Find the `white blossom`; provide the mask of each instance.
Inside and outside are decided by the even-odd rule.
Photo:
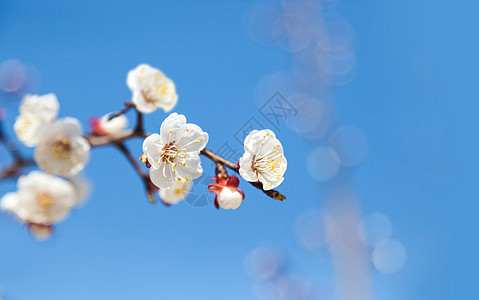
[[[240,175],[246,180],[252,182],[260,181],[263,185],[263,190],[269,190],[274,188],[281,184],[285,177],[283,177],[287,167],[287,159],[284,157],[283,148],[280,142],[272,131],[266,129],[264,130],[254,130],[248,134],[244,142],[244,148],[245,152],[239,161],[240,168],[239,171]]]
[[[110,114],[106,114],[100,118],[99,125],[100,129],[104,134],[109,135],[116,135],[124,131],[125,129],[128,125],[128,119],[125,115],[121,115],[109,120],[110,116]]]
[[[195,124],[187,124],[185,116],[175,113],[171,113],[163,122],[160,129],[160,134],[152,134],[144,140],[143,147],[143,151],[150,165],[150,178],[153,183],[161,189],[167,189],[171,187],[174,181],[187,181],[198,178],[203,172],[199,155],[200,151],[204,149],[208,141],[208,134]]]
[[[160,189],[159,191],[159,195],[162,201],[167,204],[171,205],[176,204],[185,199],[189,194],[191,190],[192,186],[192,182],[190,181],[175,181],[169,189]]]
[[[176,93],[176,89],[173,81],[166,77],[161,71],[146,64],[142,64],[129,72],[127,78],[127,85],[133,93],[132,100],[138,110],[144,113],[150,113],[154,111],[158,108],[162,108],[166,112],[171,111],[176,104],[178,97]]]
[[[56,121],[47,127],[44,131],[34,153],[34,159],[41,168],[48,173],[59,175],[65,177],[72,177],[82,170],[85,166],[89,158],[90,145],[86,139],[81,136],[82,131],[80,122],[74,118],[64,118]]]
[[[239,192],[237,188],[231,188],[227,186],[226,186],[222,188],[221,192],[217,193],[216,199],[219,205],[220,206],[224,209],[237,209],[241,204],[243,200],[244,196],[243,194]]]
[[[14,125],[14,130],[19,140],[28,147],[33,147],[38,143],[43,131],[48,125],[54,121],[57,116],[59,109],[59,104],[55,94],[52,93],[40,96],[28,94],[23,97],[19,110],[21,114],[18,116]]]
[[[68,181],[64,179],[38,171],[33,171],[28,174],[20,177],[17,183],[18,191],[5,194],[0,201],[0,205],[2,209],[15,215],[21,222],[48,225],[59,222],[67,216],[75,202],[75,191],[73,185]]]

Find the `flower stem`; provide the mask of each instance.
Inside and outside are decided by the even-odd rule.
[[[124,114],[132,108],[136,106],[131,102],[130,101],[126,101],[124,102],[125,106],[123,109],[112,115],[107,119],[110,120],[111,120],[119,116]]]

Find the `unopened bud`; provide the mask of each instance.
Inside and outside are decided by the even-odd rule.
[[[140,161],[145,164],[148,169],[149,167],[150,169],[151,165],[148,161],[146,154],[142,154],[139,159],[139,161]]]

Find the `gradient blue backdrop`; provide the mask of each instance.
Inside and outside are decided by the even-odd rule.
[[[393,224],[393,236],[404,244],[409,256],[405,267],[395,275],[373,275],[373,285],[378,299],[446,299],[450,288],[457,298],[469,291],[458,287],[472,280],[476,235],[470,228],[477,228],[475,217],[477,194],[475,172],[465,172],[477,158],[477,143],[464,143],[477,138],[476,126],[477,92],[473,90],[477,76],[477,19],[473,9],[448,1],[345,1],[334,8],[351,23],[357,34],[357,73],[351,84],[335,89],[339,121],[362,129],[369,140],[370,150],[366,159],[355,171],[354,180],[364,212],[380,211],[388,215]],[[0,215],[0,286],[6,299],[253,299],[252,280],[244,271],[243,259],[252,248],[265,243],[276,245],[287,253],[295,270],[311,276],[331,276],[331,268],[325,255],[308,255],[295,244],[292,229],[297,216],[306,209],[324,205],[317,195],[319,186],[306,174],[305,161],[308,151],[304,140],[285,127],[279,134],[288,158],[288,173],[279,190],[290,197],[283,203],[272,201],[242,182],[247,198],[241,208],[235,211],[218,211],[212,206],[198,210],[185,203],[172,207],[149,204],[144,196],[142,184],[121,155],[112,149],[96,149],[85,172],[95,184],[92,197],[84,208],[75,211],[69,219],[57,227],[54,239],[40,244],[26,234],[22,226],[7,215]],[[256,44],[243,32],[244,15],[256,1],[47,1],[2,0],[0,4],[0,61],[15,58],[37,67],[42,77],[36,93],[56,92],[61,104],[60,116],[76,116],[86,127],[89,117],[118,109],[131,94],[125,83],[126,73],[143,61],[160,68],[175,81],[180,98],[175,111],[185,114],[189,121],[200,125],[210,136],[209,148],[219,148],[258,108],[253,95],[258,82],[269,73],[290,68],[290,55],[276,47]],[[147,129],[156,130],[166,115],[162,111],[147,116]],[[4,99],[8,110],[7,122],[13,123],[18,105],[10,99]],[[14,184],[1,184],[0,193],[14,190]],[[139,156],[139,141],[130,145]],[[468,265],[471,273],[459,268]]]

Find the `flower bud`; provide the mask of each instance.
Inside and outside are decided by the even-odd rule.
[[[231,188],[227,186],[225,186],[219,194],[218,193],[216,199],[219,205],[220,206],[224,209],[234,209],[238,208],[241,204],[243,199],[243,195],[235,188]]]

